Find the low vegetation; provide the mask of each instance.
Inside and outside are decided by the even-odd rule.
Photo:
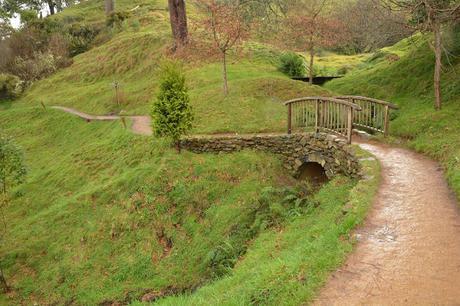
[[[459,136],[460,126],[457,118],[460,110],[460,83],[458,78],[460,49],[458,42],[459,29],[446,33],[448,49],[451,55],[450,59],[445,58],[446,65],[443,75],[443,90],[442,94],[445,103],[442,110],[434,112],[432,103],[434,94],[433,83],[433,55],[425,36],[419,35],[401,42],[390,48],[385,48],[374,56],[361,67],[341,79],[330,82],[326,87],[331,90],[344,94],[355,94],[381,98],[397,103],[402,108],[397,113],[391,124],[391,134],[395,136],[394,142],[403,141],[410,147],[420,152],[425,153],[441,162],[446,172],[446,176],[451,186],[460,198],[460,140]]]
[[[364,180],[338,177],[317,189],[290,177],[274,155],[251,151],[216,155],[208,154],[176,153],[167,140],[133,135],[119,122],[87,122],[50,108],[54,105],[67,106],[92,114],[116,113],[146,115],[152,112],[157,136],[168,136],[175,141],[186,132],[197,134],[277,132],[286,129],[286,111],[283,101],[302,96],[332,96],[338,93],[365,95],[395,101],[402,107],[392,121],[393,141],[406,140],[408,145],[441,160],[450,183],[460,196],[459,127],[458,119],[460,87],[455,71],[459,69],[457,32],[453,30],[449,52],[454,55],[444,77],[445,108],[437,113],[432,111],[433,56],[427,44],[427,36],[419,35],[373,53],[374,49],[387,44],[381,41],[347,45],[347,50],[340,50],[329,37],[321,38],[322,32],[309,32],[311,42],[302,40],[302,52],[310,51],[310,75],[346,76],[322,88],[291,80],[288,76],[304,76],[306,72],[303,56],[276,47],[279,37],[244,27],[244,35],[236,31],[240,22],[260,24],[261,31],[273,28],[265,22],[286,13],[295,13],[290,6],[271,0],[251,4],[238,14],[232,34],[236,34],[235,48],[220,49],[222,58],[204,53],[180,50],[196,37],[181,35],[172,40],[167,1],[121,0],[106,14],[102,1],[88,0],[45,19],[24,12],[24,31],[17,31],[15,41],[28,47],[20,54],[8,55],[13,45],[1,44],[0,53],[6,55],[0,64],[8,74],[0,74],[0,132],[13,136],[24,150],[28,174],[26,182],[10,190],[12,203],[4,213],[9,225],[0,249],[0,269],[13,290],[0,297],[0,304],[72,304],[82,305],[153,302],[164,305],[231,304],[301,304],[311,302],[328,275],[342,263],[355,242],[352,231],[364,218],[378,187],[380,170],[377,162],[356,147],[362,159]],[[327,34],[337,28],[337,16],[327,13],[318,20],[313,11],[312,15],[300,23],[322,25]],[[203,27],[204,12],[187,2],[187,19],[192,30]],[[179,73],[165,74],[159,63],[179,57],[185,61]],[[181,115],[175,126],[157,124],[172,113]],[[229,90],[222,91],[222,67]],[[40,46],[27,43],[27,37],[37,38]],[[370,53],[347,55],[353,48]],[[213,32],[228,34],[226,26]],[[329,4],[320,11],[332,12]],[[213,43],[209,37],[200,43]],[[169,109],[172,100],[178,107]],[[250,36],[263,38],[251,41]]]

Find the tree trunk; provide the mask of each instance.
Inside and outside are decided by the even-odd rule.
[[[309,72],[309,81],[310,85],[313,85],[314,71],[313,72],[314,62],[314,55],[315,57],[314,47],[312,46],[309,51],[310,55]]]
[[[55,13],[55,5],[53,1],[48,1],[49,11],[50,11],[50,15],[54,15]]]
[[[0,283],[2,284],[3,290],[4,293],[8,293],[9,291],[9,287],[4,276],[3,270],[0,266]]]
[[[227,95],[228,95],[228,86],[227,69],[226,52],[223,52],[223,84],[224,94]]]
[[[168,4],[170,15],[170,20],[173,37],[175,41],[174,49],[177,49],[186,45],[188,41],[188,33],[187,22],[185,0],[168,0]]]
[[[439,111],[442,107],[441,81],[442,63],[442,40],[441,25],[437,22],[435,22],[433,32],[434,32],[435,44],[434,48],[435,54],[435,64],[434,81],[435,103],[435,109]]]
[[[57,12],[61,12],[63,9],[63,7],[62,0],[57,0],[56,3],[56,8]]]
[[[105,0],[105,11],[106,15],[110,15],[113,11],[114,13],[115,7],[115,0]]]

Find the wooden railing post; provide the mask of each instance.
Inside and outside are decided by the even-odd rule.
[[[320,117],[321,116],[320,109],[319,101],[320,100],[316,99],[315,108],[316,115],[315,122],[315,132],[317,133],[319,132],[320,120],[321,120]]]
[[[347,140],[348,144],[351,144],[352,140],[353,124],[353,109],[352,107],[348,107],[348,116],[347,120],[348,124],[347,131]]]
[[[385,105],[384,123],[384,137],[387,137],[389,133],[389,106],[387,105]]]
[[[292,103],[288,104],[288,120],[287,133],[290,134],[292,133],[292,104],[290,104]]]

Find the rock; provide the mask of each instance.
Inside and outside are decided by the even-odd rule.
[[[286,169],[291,170],[297,169],[306,161],[315,162],[323,166],[327,172],[328,177],[333,177],[335,174],[340,173],[351,176],[356,176],[360,169],[359,161],[357,160],[351,147],[347,145],[345,140],[334,135],[330,135],[322,133],[305,133],[301,134],[281,135],[259,135],[255,136],[247,135],[233,135],[222,137],[189,137],[181,140],[182,147],[196,153],[228,153],[242,150],[243,149],[254,149],[281,155]]]
[[[161,297],[162,296],[161,292],[157,292],[155,291],[143,295],[141,299],[142,302],[152,302]]]

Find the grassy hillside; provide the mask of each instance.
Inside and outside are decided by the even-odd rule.
[[[374,179],[360,183],[346,178],[337,178],[317,193],[288,177],[275,156],[250,151],[226,155],[198,155],[187,152],[179,155],[165,142],[133,135],[118,122],[86,122],[52,109],[44,110],[39,104],[68,106],[94,114],[124,111],[128,113],[147,114],[158,85],[158,66],[170,43],[166,1],[135,1],[119,0],[116,7],[123,10],[138,7],[123,25],[90,50],[77,56],[73,65],[33,85],[18,102],[0,102],[0,131],[14,137],[24,150],[29,171],[26,183],[14,191],[13,203],[5,213],[9,231],[0,249],[1,263],[14,290],[9,294],[0,296],[0,304],[60,304],[92,305],[115,302],[136,302],[145,294],[157,297],[178,295],[159,301],[166,304],[183,304],[250,303],[273,304],[293,299],[299,302],[309,301],[330,270],[338,266],[353,244],[348,232],[361,221],[377,187],[378,167],[375,162],[367,161],[367,169]],[[190,61],[184,64],[196,119],[194,133],[281,131],[285,128],[285,110],[282,101],[303,95],[330,94],[327,90],[292,81],[278,72],[273,64],[277,51],[256,42],[248,42],[240,59],[233,57],[229,66],[230,96],[222,96],[220,63],[214,59]],[[53,17],[79,24],[100,25],[105,23],[101,1],[86,1]],[[114,103],[111,84],[114,80],[121,83],[125,98],[121,108]],[[189,11],[192,20],[195,15],[192,7]]]
[[[220,301],[249,301],[254,299],[271,304],[296,292],[298,301],[311,299],[316,289],[325,279],[327,272],[337,266],[351,248],[348,233],[363,217],[377,186],[377,178],[358,187],[349,195],[355,183],[342,177],[325,186],[319,194],[313,195],[294,183],[283,171],[279,160],[273,156],[254,152],[247,152],[225,155],[198,155],[185,152],[180,156],[160,141],[151,142],[140,136],[133,136],[118,123],[88,123],[59,112],[37,108],[19,108],[0,113],[2,130],[16,138],[25,150],[29,173],[27,182],[15,191],[13,205],[7,210],[8,234],[1,251],[6,274],[15,291],[2,299],[5,304],[25,303],[62,304],[71,302],[81,305],[95,304],[107,301],[135,301],[146,293],[155,292],[158,296],[191,292],[201,286],[207,286],[196,295],[179,297],[176,302],[166,299],[165,303],[186,304],[189,298],[205,305],[209,294]],[[344,217],[342,208],[352,199],[352,210]],[[375,163],[369,163],[370,170],[375,176],[378,170]],[[249,281],[241,288],[244,278]]]
[[[6,241],[7,249],[2,249],[8,276],[12,275],[14,287],[18,289],[17,298],[42,303],[62,302],[73,300],[79,304],[91,304],[113,299],[124,299],[123,293],[133,291],[138,294],[146,289],[172,286],[179,291],[197,286],[211,277],[214,268],[206,262],[206,255],[226,240],[241,249],[254,234],[238,226],[251,221],[245,219],[256,211],[258,195],[264,187],[277,186],[286,180],[276,157],[248,152],[222,156],[185,154],[179,155],[160,142],[152,143],[144,138],[132,136],[118,123],[86,123],[55,111],[44,112],[36,107],[5,112],[1,115],[2,127],[7,133],[16,137],[25,150],[30,173],[26,184],[16,191],[15,202],[7,212],[10,228]]]
[[[42,102],[48,105],[57,105],[70,106],[86,112],[99,114],[123,111],[128,114],[148,114],[158,86],[159,66],[167,54],[171,41],[169,23],[169,13],[165,10],[168,1],[138,1],[132,3],[128,1],[118,1],[117,6],[121,9],[140,8],[132,12],[129,19],[124,22],[122,28],[109,33],[110,40],[74,58],[74,64],[50,77],[35,84],[20,101],[29,105],[38,105]],[[328,94],[326,90],[316,87],[310,87],[300,82],[292,81],[278,71],[276,66],[278,51],[270,47],[254,42],[247,42],[243,48],[242,54],[230,55],[228,72],[230,93],[226,98],[222,93],[222,67],[217,58],[206,59],[198,57],[184,63],[193,106],[196,110],[197,118],[194,133],[222,132],[255,132],[284,130],[285,111],[281,102],[301,96]],[[102,5],[93,1],[87,1],[82,4],[64,11],[58,18],[79,24],[93,24],[104,20]],[[111,84],[117,80],[121,85],[123,101],[119,107],[114,100],[114,90]],[[188,6],[188,13],[192,24],[198,18],[192,1]]]
[[[392,47],[384,49],[373,56],[359,68],[342,79],[328,83],[326,87],[331,90],[344,94],[357,94],[380,98],[392,101],[400,105],[401,109],[397,113],[391,124],[391,134],[406,140],[408,145],[418,151],[423,152],[440,161],[445,169],[448,180],[460,199],[460,122],[457,117],[460,112],[460,49],[459,40],[460,32],[457,28],[453,33],[445,32],[447,45],[451,55],[450,59],[444,58],[445,68],[442,76],[444,105],[441,111],[435,112],[433,105],[434,96],[433,91],[434,56],[425,37],[418,35],[413,38],[405,40]]]

